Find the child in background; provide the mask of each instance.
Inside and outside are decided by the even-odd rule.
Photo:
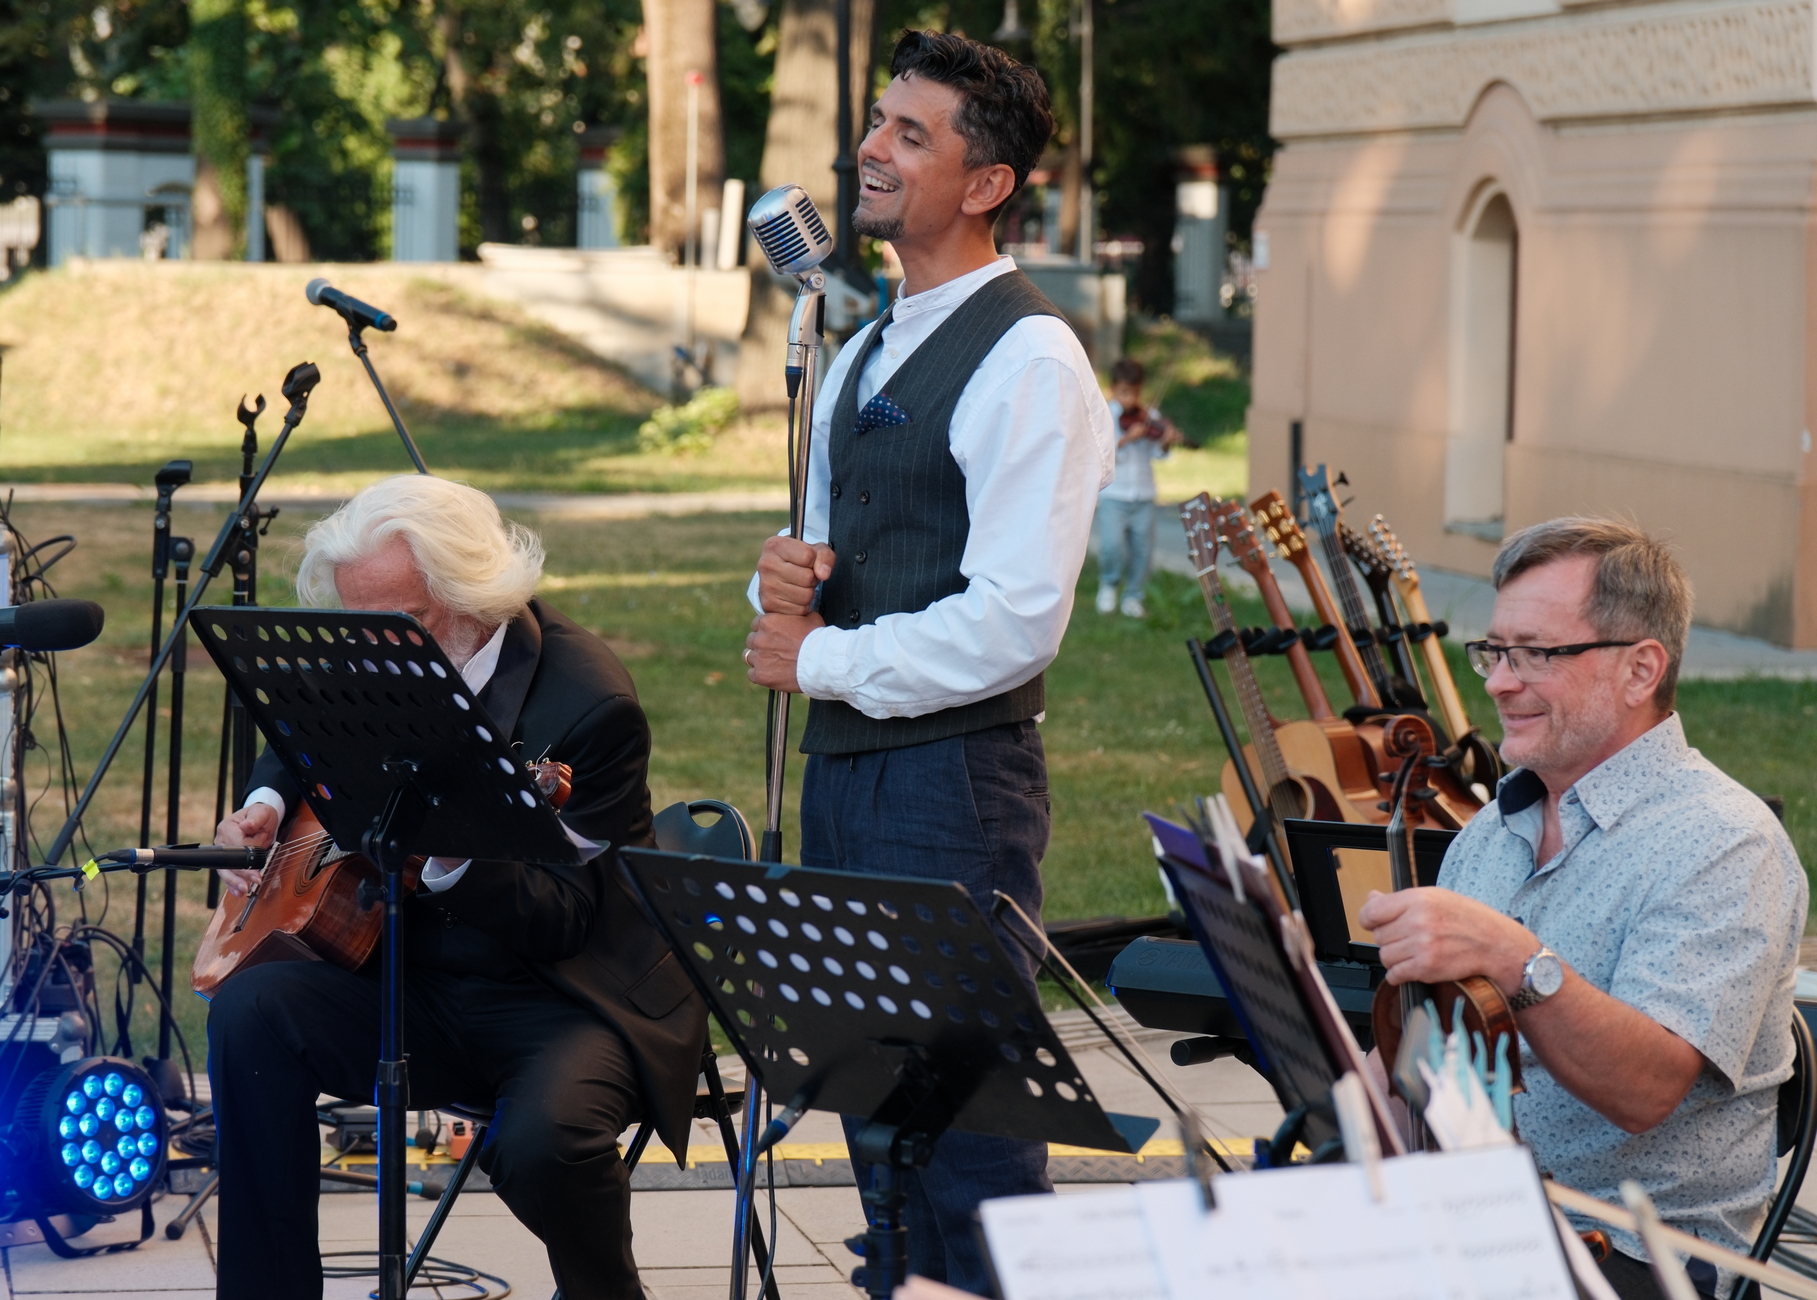
[[[1155,409],[1142,406],[1141,387],[1146,377],[1143,365],[1128,357],[1113,365],[1110,410],[1118,431],[1115,479],[1100,494],[1098,510],[1100,585],[1095,606],[1101,615],[1118,610],[1118,587],[1122,587],[1121,613],[1130,618],[1145,618],[1143,598],[1153,544],[1156,491],[1151,463],[1166,456],[1167,449],[1184,441],[1178,430]]]

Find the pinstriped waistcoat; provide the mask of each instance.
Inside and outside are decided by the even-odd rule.
[[[1061,314],[1020,271],[993,277],[962,303],[887,381],[882,390],[909,417],[906,423],[858,429],[857,380],[883,329],[872,330],[865,354],[848,370],[832,414],[828,452],[831,477],[828,541],[837,556],[833,574],[822,586],[820,610],[829,626],[856,629],[890,613],[917,612],[968,586],[960,567],[970,528],[965,476],[951,455],[948,426],[957,402],[976,369],[1008,329],[1025,316]],[[1032,718],[1044,709],[1044,678],[1040,676],[989,699],[916,717],[870,718],[843,701],[812,699],[801,748],[804,753],[845,754],[915,745]]]

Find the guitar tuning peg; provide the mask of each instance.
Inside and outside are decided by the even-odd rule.
[[[1345,497],[1339,503],[1341,508],[1346,508],[1354,501],[1355,497]]]
[[[1350,486],[1345,471],[1340,471],[1336,477],[1332,482],[1332,486]]]

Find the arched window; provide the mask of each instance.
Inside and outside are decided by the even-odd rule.
[[[1504,506],[1504,465],[1506,444],[1512,439],[1517,296],[1518,228],[1507,195],[1495,191],[1477,201],[1459,236],[1454,265],[1452,340],[1452,419],[1446,465],[1446,526],[1493,539],[1500,538]]]

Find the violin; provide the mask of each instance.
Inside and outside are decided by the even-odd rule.
[[[246,896],[224,895],[200,944],[192,969],[192,988],[205,999],[226,979],[241,969],[275,960],[324,960],[357,971],[374,951],[382,929],[382,909],[362,905],[361,884],[378,879],[379,871],[365,856],[340,851],[306,802],[293,815],[270,850],[253,888]],[[538,793],[558,811],[571,793],[572,769],[559,761],[527,764]],[[403,875],[407,891],[416,889],[424,859],[411,858]]]
[[[1449,1035],[1461,1000],[1465,1036],[1481,1034],[1490,1060],[1496,1059],[1499,1041],[1506,1037],[1513,1093],[1522,1091],[1516,1021],[1508,999],[1493,981],[1480,974],[1429,984],[1415,982],[1393,985],[1385,981],[1375,989],[1371,1016],[1376,1046],[1396,1091],[1401,1088],[1393,1073],[1405,1025],[1429,999],[1437,1008],[1440,1033]],[[1416,887],[1412,833],[1426,818],[1421,808],[1438,796],[1429,776],[1444,760],[1438,757],[1431,729],[1418,719],[1402,715],[1384,723],[1384,750],[1402,760],[1394,781],[1387,832],[1392,885],[1396,891]],[[1414,1147],[1424,1147],[1423,1126],[1415,1122]]]

